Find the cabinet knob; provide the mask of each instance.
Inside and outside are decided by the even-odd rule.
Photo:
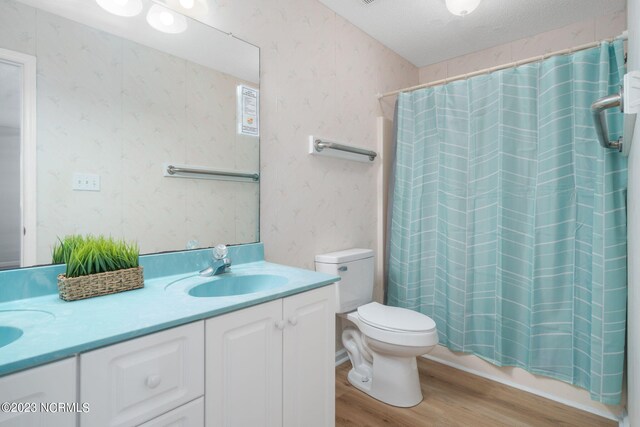
[[[275,323],[275,327],[280,330],[283,330],[285,327],[285,321],[283,320],[277,320]]]
[[[295,326],[298,322],[298,320],[296,316],[293,316],[289,318],[289,323],[293,326]]]
[[[157,387],[161,382],[161,378],[160,375],[151,375],[147,377],[146,382],[147,387],[152,389]]]

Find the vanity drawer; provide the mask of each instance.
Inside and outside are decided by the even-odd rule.
[[[107,426],[114,427],[138,425],[204,395],[204,322],[200,321],[86,353],[80,356],[80,401],[90,403],[91,411],[81,415],[81,427]]]
[[[186,404],[139,426],[140,427],[204,427],[204,396],[194,401]]]
[[[76,358],[70,358],[64,360],[5,376],[0,378],[0,402],[10,402],[24,405],[21,410],[14,408],[14,412],[0,411],[0,427],[72,427],[76,425],[76,414],[74,410],[46,412],[49,404],[63,403],[73,405],[76,400]],[[41,408],[40,404],[47,404],[45,408]]]

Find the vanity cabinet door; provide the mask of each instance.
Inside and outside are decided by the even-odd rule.
[[[216,317],[206,320],[206,380],[207,390],[205,398],[207,426],[253,427],[282,425],[282,329],[282,299]]]
[[[81,423],[82,427],[119,426],[136,426],[204,395],[204,322],[200,321],[153,334],[82,354],[80,358],[80,401],[91,403],[91,412],[81,414]]]
[[[76,358],[70,358],[64,360],[13,374],[0,378],[0,402],[10,402],[36,404],[36,412],[10,412],[0,411],[0,427],[71,427],[76,425],[76,413],[70,408],[66,411],[53,411],[54,407],[46,405],[43,409],[39,403],[51,404],[58,403],[72,404],[76,402]],[[47,412],[47,408],[51,408],[52,412]],[[28,409],[35,409],[31,404]]]
[[[284,332],[283,355],[284,377],[283,386],[284,392],[283,425],[293,427],[333,426],[335,422],[335,284],[306,292],[283,299],[283,317],[286,322]]]

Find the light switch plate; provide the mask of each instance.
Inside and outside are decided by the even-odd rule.
[[[100,176],[96,174],[78,173],[74,173],[73,176],[72,189],[75,191],[92,191],[96,192],[100,191]]]

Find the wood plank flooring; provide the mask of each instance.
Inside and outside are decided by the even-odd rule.
[[[617,423],[508,386],[473,375],[426,359],[418,358],[422,390],[424,399],[420,404],[412,408],[399,408],[384,404],[359,391],[348,383],[347,374],[351,366],[349,362],[343,364],[336,369],[336,426],[471,426],[475,427],[514,426],[599,426],[616,427]]]

